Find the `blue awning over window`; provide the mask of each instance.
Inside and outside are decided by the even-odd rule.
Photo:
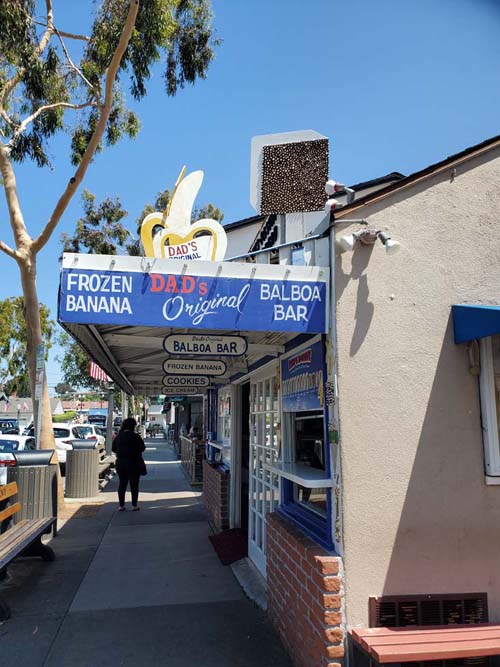
[[[500,306],[474,305],[464,304],[462,305],[453,305],[452,310],[454,325],[454,331],[455,343],[462,343],[496,334],[500,334]]]

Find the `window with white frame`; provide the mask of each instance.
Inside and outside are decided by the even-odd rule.
[[[480,383],[481,405],[484,450],[485,454],[485,468],[487,476],[500,477],[500,439],[499,435],[500,429],[500,335],[480,339],[480,358],[481,364]]]

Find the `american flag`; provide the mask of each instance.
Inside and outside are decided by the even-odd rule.
[[[110,382],[110,377],[94,362],[90,360],[89,369],[89,373],[90,377],[99,381],[106,382]]]

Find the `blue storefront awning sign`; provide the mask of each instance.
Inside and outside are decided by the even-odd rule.
[[[454,333],[455,343],[458,344],[493,335],[500,334],[500,306],[488,305],[457,304],[452,306],[452,311],[454,327]]]
[[[275,331],[309,333],[324,333],[327,328],[328,298],[327,271],[318,267],[289,267],[213,262],[178,262],[170,260],[155,260],[154,265],[145,270],[143,257],[114,257],[64,254],[59,297],[59,320],[64,323],[166,327],[195,330]]]

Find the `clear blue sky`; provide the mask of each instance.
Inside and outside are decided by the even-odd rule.
[[[130,214],[130,229],[135,231],[135,219],[144,204],[152,200],[156,192],[173,184],[182,165],[206,171],[198,204],[211,201],[222,209],[227,223],[253,214],[248,197],[250,140],[253,135],[312,128],[331,138],[331,177],[350,184],[397,170],[408,174],[500,132],[500,3],[496,0],[421,0],[412,3],[399,0],[350,0],[346,3],[332,0],[214,0],[215,26],[223,42],[206,80],[170,99],[163,94],[160,75],[150,82],[150,94],[139,107],[143,128],[135,142],[125,141],[96,158],[83,185],[100,197],[119,195]],[[72,170],[67,159],[67,135],[53,143],[53,171],[24,166],[17,171],[19,188],[26,221],[33,235],[42,227]],[[67,211],[55,236],[39,258],[38,281],[40,299],[56,314],[61,231],[71,231],[81,211],[78,195]],[[88,21],[84,9],[93,5],[90,0],[54,0],[56,20],[62,29],[80,32]],[[16,265],[8,258],[0,254],[0,299],[21,293]],[[12,241],[3,199],[0,205],[0,239]],[[52,353],[48,368],[49,386],[61,378]]]

